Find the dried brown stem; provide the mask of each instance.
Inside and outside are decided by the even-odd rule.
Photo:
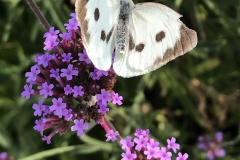
[[[42,13],[39,9],[35,2],[33,1],[35,0],[26,0],[29,5],[37,17],[41,22],[46,30],[48,31],[50,28],[51,27],[48,22],[45,18]]]

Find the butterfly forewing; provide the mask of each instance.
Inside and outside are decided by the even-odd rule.
[[[112,57],[112,53],[114,49],[115,43],[115,39],[114,37],[115,33],[115,29],[117,21],[120,5],[118,1],[106,0],[76,0],[76,7],[77,19],[79,23],[82,33],[84,46],[86,49],[89,57],[93,63],[98,69],[105,70],[109,69],[111,65]]]
[[[117,74],[123,77],[131,77],[141,75],[157,69],[171,60],[185,53],[195,47],[197,42],[197,37],[196,32],[186,27],[179,19],[182,16],[177,13],[169,8],[163,5],[155,3],[144,3],[135,6],[130,15],[129,24],[129,42],[128,47],[123,57],[121,54],[116,54],[114,61],[114,69]]]

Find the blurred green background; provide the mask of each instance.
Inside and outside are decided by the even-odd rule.
[[[218,131],[222,131],[224,136],[226,156],[220,160],[240,160],[240,143],[237,138],[240,134],[240,10],[240,0],[154,0],[172,8],[184,16],[180,19],[189,27],[197,31],[199,41],[197,46],[194,50],[153,72],[146,75],[128,79],[118,78],[113,90],[124,97],[123,106],[119,107],[110,104],[110,111],[108,115],[112,118],[112,122],[122,136],[132,135],[136,128],[149,129],[152,136],[166,146],[166,139],[174,136],[181,145],[181,152],[188,152],[190,160],[206,160],[206,154],[197,148],[197,139],[199,135],[213,134]],[[116,142],[112,143],[105,142],[105,132],[98,124],[82,137],[77,137],[76,132],[67,132],[64,136],[55,135],[52,139],[52,143],[49,145],[42,141],[39,132],[33,130],[35,119],[33,112],[32,105],[41,98],[34,96],[27,100],[20,97],[25,81],[25,72],[29,71],[36,53],[43,53],[43,40],[44,29],[27,4],[25,0],[0,0],[0,153],[5,151],[17,159],[32,159],[88,160],[97,158],[99,160],[119,160],[122,150]],[[70,13],[74,12],[74,6],[70,0],[35,0],[52,27],[65,31],[63,24],[67,23]],[[148,0],[134,0],[135,3],[144,2]]]

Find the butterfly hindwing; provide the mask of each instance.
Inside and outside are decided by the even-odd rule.
[[[197,42],[197,37],[196,32],[186,27],[179,19],[181,15],[169,8],[163,5],[155,3],[143,3],[141,4],[137,4],[130,14],[129,17],[129,38],[126,51],[124,55],[120,54],[116,54],[114,61],[114,69],[117,74],[123,77],[130,77],[144,74],[154,70],[160,67],[178,56],[182,55],[196,46]]]
[[[112,53],[114,49],[115,41],[114,34],[118,16],[120,5],[118,0],[76,0],[76,7],[77,19],[79,23],[81,29],[84,46],[86,49],[89,57],[93,63],[98,69],[105,70],[109,69],[111,65],[112,57]]]

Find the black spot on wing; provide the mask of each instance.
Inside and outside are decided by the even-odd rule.
[[[135,42],[134,41],[131,33],[129,33],[129,51],[133,50],[135,47]]]
[[[94,17],[95,21],[99,21],[98,20],[100,16],[100,13],[98,8],[96,8],[94,12]]]
[[[161,31],[157,33],[155,38],[156,38],[157,43],[158,42],[161,42],[165,37],[165,32],[163,31]]]
[[[101,35],[100,39],[103,41],[105,41],[106,37],[106,34],[104,30],[101,31]]]
[[[142,52],[145,46],[145,44],[141,43],[137,45],[136,44],[135,51],[140,52]]]
[[[106,43],[107,41],[107,44],[110,39],[111,38],[114,27],[112,27],[112,28],[108,34],[107,36]]]

